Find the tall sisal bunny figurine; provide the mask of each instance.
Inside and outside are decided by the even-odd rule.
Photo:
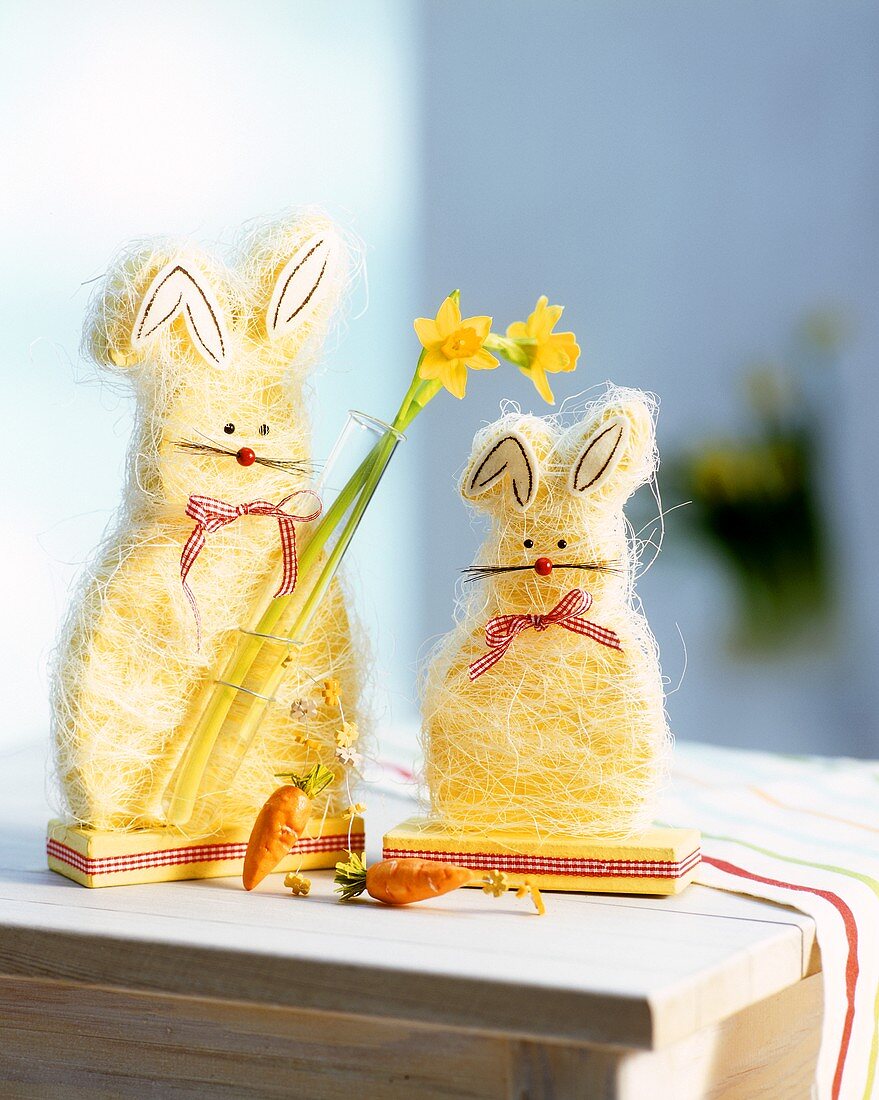
[[[526,831],[543,835],[627,837],[648,824],[670,744],[655,641],[633,595],[634,549],[622,507],[632,492],[652,476],[657,465],[652,404],[639,390],[610,389],[579,423],[560,433],[552,419],[508,415],[479,433],[461,483],[462,496],[491,515],[491,530],[467,576],[469,590],[456,628],[442,641],[426,675],[424,709],[426,772],[433,815],[452,829]]]
[[[337,308],[350,260],[344,239],[322,214],[308,212],[250,233],[234,270],[188,244],[152,243],[124,254],[104,283],[84,340],[93,358],[133,382],[138,415],[128,459],[128,481],[123,504],[69,615],[59,652],[54,683],[54,739],[57,776],[67,819],[102,831],[154,828],[164,825],[163,796],[195,721],[261,594],[293,585],[296,535],[316,509],[307,488],[311,475],[309,422],[304,405],[304,380]],[[290,651],[288,672],[237,774],[224,784],[209,781],[185,832],[196,837],[249,822],[277,783],[274,772],[310,766],[297,699],[311,700],[322,677],[338,678],[345,702],[355,703],[357,674],[345,604],[337,586],[324,601],[305,644]],[[325,733],[331,746],[339,712],[310,703],[309,736]],[[328,794],[330,811],[342,806],[337,788]]]

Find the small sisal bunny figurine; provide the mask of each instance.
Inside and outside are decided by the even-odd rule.
[[[163,795],[199,712],[259,600],[294,582],[296,530],[316,512],[314,495],[304,491],[311,480],[309,421],[304,407],[304,380],[339,302],[349,267],[348,246],[324,215],[310,211],[250,233],[232,270],[188,244],[151,243],[122,255],[99,292],[84,342],[93,359],[130,379],[137,397],[137,420],[129,454],[127,487],[122,507],[71,608],[57,658],[54,680],[54,740],[56,771],[67,819],[104,831],[163,825]],[[238,774],[199,800],[186,831],[194,836],[250,822],[275,785],[278,766],[295,770],[313,763],[295,706],[304,696],[308,738],[324,732],[331,745],[339,710],[317,708],[311,697],[322,677],[338,678],[346,704],[356,703],[356,663],[343,596],[336,586],[325,599],[303,645],[290,650],[288,674],[263,718]],[[340,794],[329,792],[329,806],[338,809]]]
[[[455,629],[441,641],[428,669],[424,693],[424,749],[432,814],[455,830],[519,829],[543,835],[626,837],[648,824],[670,746],[656,645],[633,594],[635,551],[622,507],[632,492],[653,476],[657,464],[652,404],[640,391],[610,388],[581,421],[561,433],[552,419],[509,415],[478,433],[460,488],[464,498],[491,513],[491,530],[466,578],[469,590]]]

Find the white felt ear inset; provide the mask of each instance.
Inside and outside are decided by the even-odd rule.
[[[333,233],[328,231],[310,237],[293,255],[281,271],[271,296],[266,317],[266,326],[270,337],[280,337],[288,335],[307,319],[325,297],[332,285],[333,266],[337,255],[338,243]]]
[[[138,350],[163,326],[170,323],[182,313],[194,348],[205,361],[212,365],[221,365],[226,361],[227,337],[221,312],[217,300],[205,280],[199,278],[181,263],[173,261],[160,270],[150,285],[139,307],[130,338],[131,347]]]
[[[497,484],[500,479],[505,478],[510,490],[512,507],[517,511],[524,512],[533,500],[538,484],[538,466],[536,457],[528,441],[519,435],[510,434],[492,442],[483,453],[474,460],[463,478],[462,493],[468,499],[479,497]]]
[[[580,493],[597,489],[608,479],[616,468],[625,452],[629,437],[630,428],[628,419],[624,416],[618,415],[603,422],[590,436],[585,446],[580,452],[571,469],[569,477],[569,487],[573,492]]]

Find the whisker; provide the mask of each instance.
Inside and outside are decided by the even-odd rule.
[[[302,460],[287,460],[273,459],[257,456],[255,460],[258,464],[268,467],[287,472],[304,474],[313,472],[318,464],[310,461]]]
[[[620,575],[624,574],[624,569],[612,561],[605,563],[554,563],[554,569],[581,569]]]
[[[482,579],[499,574],[521,571],[529,571],[533,569],[533,566],[525,565],[520,566],[472,566],[461,570],[465,583],[472,580]]]
[[[233,450],[221,447],[217,445],[206,443],[202,443],[190,440],[179,440],[174,445],[179,449],[199,453],[213,453],[234,456],[238,453]]]
[[[256,463],[266,467],[277,469],[284,472],[307,474],[313,473],[321,464],[306,460],[295,460],[275,459],[258,455],[254,458]],[[178,449],[194,453],[207,454],[217,454],[236,458],[238,452],[234,449],[226,448],[214,443],[204,443],[191,440],[179,440],[174,444]]]
[[[494,576],[512,572],[523,571],[529,572],[533,570],[533,565],[512,565],[508,566],[476,565],[461,570],[464,584],[476,580],[487,579]],[[623,574],[624,570],[614,562],[599,562],[595,563],[554,563],[553,569],[580,569],[619,575]]]
[[[515,566],[514,565],[506,566],[478,565],[465,568],[462,572],[483,572],[492,573],[509,572],[533,569],[532,564]]]

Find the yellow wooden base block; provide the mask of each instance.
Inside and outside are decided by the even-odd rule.
[[[227,876],[240,876],[250,830],[242,828],[205,838],[184,837],[172,830],[137,831],[124,833],[95,831],[54,820],[49,823],[47,837],[47,855],[49,868],[87,887],[95,887]],[[364,824],[362,818],[333,817],[310,821],[295,850],[278,865],[277,872],[330,868],[345,857],[349,847],[349,827],[351,849],[361,855],[364,849]]]
[[[654,827],[628,840],[542,836],[516,831],[488,832],[453,830],[443,824],[416,817],[403,822],[384,836],[384,858],[418,857],[448,862],[479,871],[501,870],[515,880],[526,877],[541,889],[561,891],[667,895],[680,893],[691,881],[701,858],[700,833],[694,829]]]

